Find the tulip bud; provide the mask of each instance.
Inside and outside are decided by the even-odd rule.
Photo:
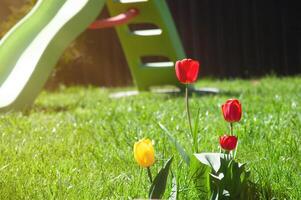
[[[242,114],[242,108],[240,102],[236,99],[228,99],[225,104],[222,105],[222,110],[224,118],[226,121],[231,123],[240,121]]]
[[[226,135],[222,136],[219,138],[221,147],[225,150],[230,151],[236,148],[237,143],[238,139],[236,136],[235,136]]]
[[[148,139],[142,139],[140,140],[134,144],[134,155],[135,159],[139,165],[146,168],[151,166],[155,162],[154,149],[152,143],[152,141]]]
[[[190,59],[184,59],[180,61],[177,61],[176,64],[175,69],[176,71],[176,75],[179,81],[184,84],[190,84],[196,81],[198,77],[199,69],[199,65],[200,65],[198,61]]]

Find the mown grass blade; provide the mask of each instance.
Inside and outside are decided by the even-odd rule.
[[[193,141],[194,152],[195,150],[196,154],[199,150],[198,141],[198,133],[200,118],[199,120],[200,112],[200,107],[197,112],[197,114],[194,121],[194,122],[193,139],[192,137]]]
[[[172,186],[171,193],[169,199],[170,200],[177,200],[178,188],[177,184],[177,180],[173,173],[172,174]]]
[[[199,199],[207,199],[211,196],[210,187],[210,180],[209,175],[211,171],[210,168],[203,164],[194,156],[191,157],[190,173],[191,179],[193,182],[195,189],[198,191]]]

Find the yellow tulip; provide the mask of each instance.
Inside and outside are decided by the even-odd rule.
[[[152,143],[152,141],[148,139],[142,139],[140,140],[134,144],[134,155],[135,159],[139,165],[146,168],[152,166],[155,161],[154,149]]]

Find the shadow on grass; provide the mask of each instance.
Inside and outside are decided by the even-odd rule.
[[[62,106],[58,105],[52,106],[54,105],[49,106],[41,105],[35,105],[31,107],[24,111],[26,112],[23,112],[27,115],[31,115],[29,114],[37,112],[38,114],[39,112],[46,113],[50,113],[67,112],[73,109],[74,106]]]
[[[272,189],[271,185],[264,184],[254,183],[250,181],[248,184],[248,193],[252,195],[250,199],[253,200],[257,200],[261,199],[268,200],[285,199],[289,199],[289,198],[286,194],[280,193],[276,191],[272,190]]]
[[[241,94],[238,92],[228,91],[224,90],[220,90],[216,88],[190,88],[189,91],[189,96],[193,96],[200,97],[213,95],[226,96],[238,96]],[[182,97],[185,95],[185,91],[184,90],[180,90],[162,89],[159,89],[152,91],[157,94],[164,94],[169,95],[172,97]]]

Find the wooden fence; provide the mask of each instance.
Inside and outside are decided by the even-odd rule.
[[[208,75],[220,77],[248,77],[264,75],[273,72],[282,75],[293,75],[301,72],[301,9],[299,1],[265,0],[192,0],[188,1],[180,0],[168,0],[169,4],[175,19],[188,56],[194,57],[203,61],[204,65],[201,75]]]

